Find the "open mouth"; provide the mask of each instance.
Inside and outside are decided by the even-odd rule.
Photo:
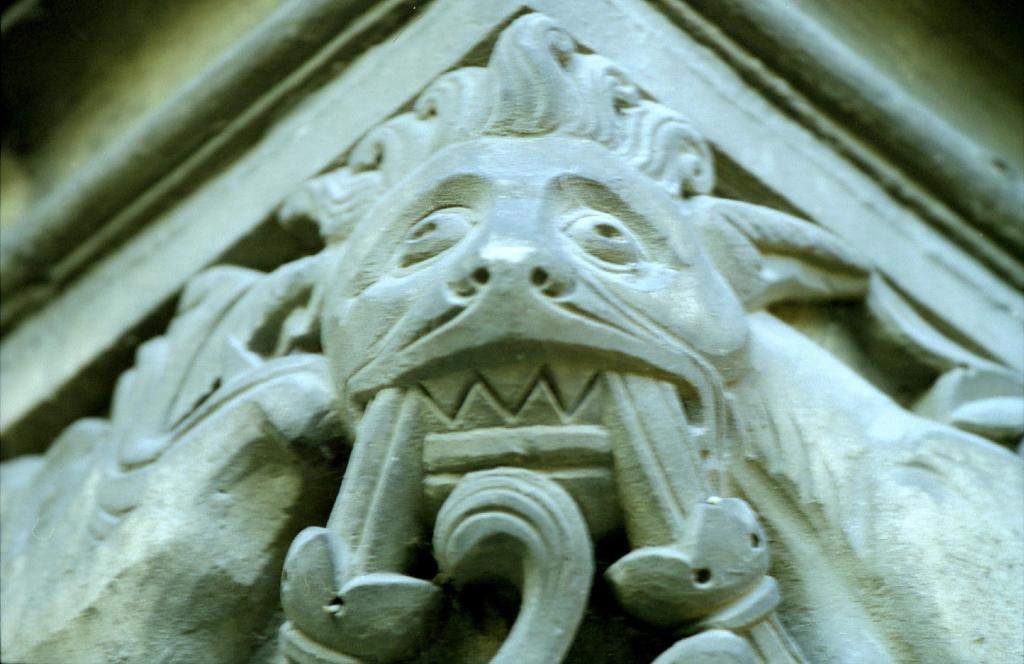
[[[364,431],[378,440],[359,443],[384,449],[400,443],[385,439],[398,431],[419,441],[424,506],[427,514],[436,514],[446,499],[467,475],[500,467],[518,468],[536,472],[555,481],[573,497],[595,537],[621,525],[617,472],[662,473],[656,450],[681,450],[668,455],[688,457],[695,480],[685,493],[708,495],[704,475],[711,467],[716,442],[717,382],[694,370],[691,381],[668,371],[641,371],[606,354],[565,347],[505,347],[490,347],[428,364],[403,368],[404,382],[386,387],[388,396],[404,392],[401,402],[410,406],[398,413],[393,397],[370,399],[363,416],[376,423]]]
[[[518,362],[484,368],[467,369],[421,380],[418,385],[442,428],[458,431],[489,427],[510,427],[536,425],[598,424],[600,419],[601,375],[597,368],[567,363],[522,363]]]
[[[518,358],[512,355],[510,363],[465,369],[422,378],[411,388],[422,394],[425,414],[422,449],[424,498],[427,509],[434,514],[466,474],[498,467],[522,468],[543,474],[565,488],[581,508],[592,534],[608,533],[622,522],[615,473],[616,446],[638,445],[647,450],[650,445],[693,446],[694,463],[700,466],[712,444],[715,430],[702,420],[708,411],[698,388],[680,380],[671,382],[640,374],[627,374],[593,363],[574,363]],[[613,385],[625,383],[649,385],[661,398],[626,401],[614,395]],[[632,440],[636,433],[618,424],[622,409],[630,410],[631,416],[654,426],[645,428],[649,435],[658,435],[659,441]]]
[[[437,432],[503,427],[575,425],[602,425],[608,396],[603,376],[610,373],[633,374],[616,366],[609,366],[597,356],[570,362],[510,352],[509,362],[460,369],[419,378],[413,385],[423,396],[430,414],[427,430]],[[716,403],[714,388],[695,374],[691,380],[663,375],[654,378],[672,385],[691,436],[714,431],[720,424],[714,421],[720,405]]]
[[[611,437],[602,422],[605,391],[603,373],[596,366],[513,358],[514,362],[453,372],[422,379],[417,384],[427,408],[423,446],[424,496],[426,507],[434,513],[467,473],[501,467],[525,468],[545,475],[565,488],[575,498],[593,533],[609,532],[620,520],[612,471],[613,453]]]

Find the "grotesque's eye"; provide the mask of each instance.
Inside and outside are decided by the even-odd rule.
[[[620,220],[606,213],[592,210],[586,210],[573,216],[565,229],[565,233],[587,254],[603,262],[618,266],[629,266],[642,260],[642,251],[636,239]]]
[[[456,207],[449,207],[434,211],[414,224],[406,234],[401,246],[398,263],[403,268],[423,262],[440,254],[454,246],[468,233],[472,226],[472,213],[468,208]]]

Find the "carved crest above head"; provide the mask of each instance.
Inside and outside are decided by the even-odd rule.
[[[543,14],[531,14],[514,22],[498,39],[487,67],[465,67],[446,73],[433,82],[415,101],[412,109],[376,127],[353,148],[344,167],[317,178],[283,205],[282,216],[311,215],[323,225],[326,238],[343,239],[374,199],[440,149],[461,142],[488,137],[528,137],[564,135],[597,142],[662,185],[670,194],[685,196],[710,193],[715,182],[711,151],[697,130],[683,116],[644,97],[619,68],[601,55],[580,53],[571,37]]]

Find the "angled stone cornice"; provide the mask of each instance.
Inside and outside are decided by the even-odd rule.
[[[719,188],[738,198],[763,200],[810,219],[839,234],[872,259],[883,277],[945,334],[990,358],[1015,367],[1023,361],[1016,341],[1004,333],[1024,320],[1018,292],[998,275],[1019,272],[1019,263],[995,251],[979,262],[958,236],[944,237],[923,209],[950,210],[925,194],[916,212],[898,196],[902,180],[886,181],[842,146],[858,143],[822,140],[813,108],[800,118],[746,79],[736,62],[707,49],[705,37],[681,31],[649,4],[627,0],[601,0],[594,13],[610,17],[607,22],[584,20],[556,2],[496,2],[483,5],[447,0],[418,6],[407,25],[396,19],[412,6],[399,2],[382,4],[322,46],[306,61],[293,54],[296,69],[225,131],[196,149],[154,186],[135,190],[99,233],[62,260],[34,262],[69,279],[4,299],[11,311],[20,303],[41,308],[5,334],[2,343],[4,409],[0,426],[6,450],[38,449],[76,415],[98,408],[118,371],[129,362],[132,332],[152,333],[189,277],[240,247],[288,244],[264,235],[273,210],[296,184],[333,166],[371,126],[398,111],[438,74],[484,52],[496,30],[518,13],[530,8],[550,13],[580,43],[624,67],[647,95],[687,114],[708,138],[719,165]],[[349,4],[298,3],[308,21],[319,11],[343,20]],[[334,75],[324,74],[363,49],[362,34],[389,35],[398,30]],[[249,130],[262,125],[283,98],[291,104],[264,133]],[[269,267],[302,251],[295,242],[277,259],[267,256],[258,267]],[[456,46],[441,52],[423,46],[443,35]],[[75,190],[85,197],[68,210],[88,210],[93,204],[87,187]],[[359,87],[373,84],[382,93],[357,101]],[[29,361],[35,351],[53,359],[43,366]],[[17,255],[27,245],[3,243]],[[383,69],[398,72],[387,81],[378,76]],[[962,219],[954,225],[978,239]],[[244,69],[253,64],[241,57],[234,66]],[[670,61],[679,63],[671,69],[657,63]],[[1004,267],[989,271],[984,261]],[[223,169],[210,175],[211,163]],[[316,145],[302,137],[317,135]],[[106,174],[94,181],[113,182]],[[302,87],[311,77],[318,85]]]

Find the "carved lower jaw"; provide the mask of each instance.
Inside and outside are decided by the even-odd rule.
[[[466,369],[426,378],[399,388],[421,398],[423,485],[426,513],[432,517],[466,474],[501,467],[529,469],[555,481],[571,495],[584,514],[591,536],[600,537],[623,525],[614,469],[614,446],[629,443],[614,439],[626,435],[619,427],[609,426],[608,414],[618,409],[607,387],[607,376],[625,376],[660,384],[678,400],[672,444],[699,448],[693,452],[702,458],[709,457],[716,428],[688,417],[715,412],[712,405],[703,403],[702,390],[681,379],[672,381],[607,370],[592,363],[518,362],[512,364]]]
[[[634,543],[645,548],[616,567],[623,573],[611,578],[627,607],[636,615],[645,616],[647,598],[665,591],[657,580],[668,550],[671,573],[693,562],[667,546],[685,542],[685,524],[677,520],[708,495],[703,471],[687,436],[688,422],[675,385],[646,376],[582,369],[572,384],[581,384],[578,402],[566,409],[564,375],[549,367],[525,368],[519,363],[499,386],[495,369],[469,375],[464,399],[446,416],[429,390],[431,383],[386,388],[368,405],[343,487],[326,528],[309,528],[295,540],[286,560],[282,600],[289,621],[282,630],[282,644],[303,661],[342,662],[331,651],[380,663],[400,659],[422,645],[440,603],[440,591],[430,582],[404,575],[409,545],[428,524],[421,522],[423,493],[432,504],[433,547],[441,572],[457,584],[501,577],[519,586],[523,602],[511,631],[492,661],[506,663],[561,661],[582,618],[593,577],[592,539],[624,521]],[[509,404],[496,424],[483,421],[483,412],[493,417],[494,403]],[[686,477],[664,476],[664,468],[678,468]],[[469,396],[475,393],[489,397],[474,405]],[[527,409],[530,403],[545,402],[549,409]],[[686,574],[671,585],[682,585],[693,576]],[[686,602],[669,593],[667,603]],[[669,458],[680,452],[690,458]],[[380,615],[396,617],[381,623]]]
[[[702,404],[686,403],[701,391],[645,376],[577,367],[513,367],[472,372],[416,386],[431,409],[443,413],[427,427],[423,442],[424,491],[431,514],[435,515],[434,550],[442,570],[457,583],[499,577],[518,583],[524,600],[520,613],[493,662],[522,662],[541,652],[543,661],[559,661],[571,644],[585,608],[593,570],[592,540],[625,524],[632,539],[647,546],[615,568],[622,573],[609,578],[628,610],[644,619],[659,618],[662,603],[672,609],[671,627],[686,619],[692,593],[674,593],[649,580],[664,572],[674,585],[692,584],[697,564],[684,545],[686,527],[669,514],[699,511],[712,486],[700,451],[708,430],[686,420]],[[657,476],[667,467],[689,476],[669,479]],[[655,611],[646,604],[653,595]]]

